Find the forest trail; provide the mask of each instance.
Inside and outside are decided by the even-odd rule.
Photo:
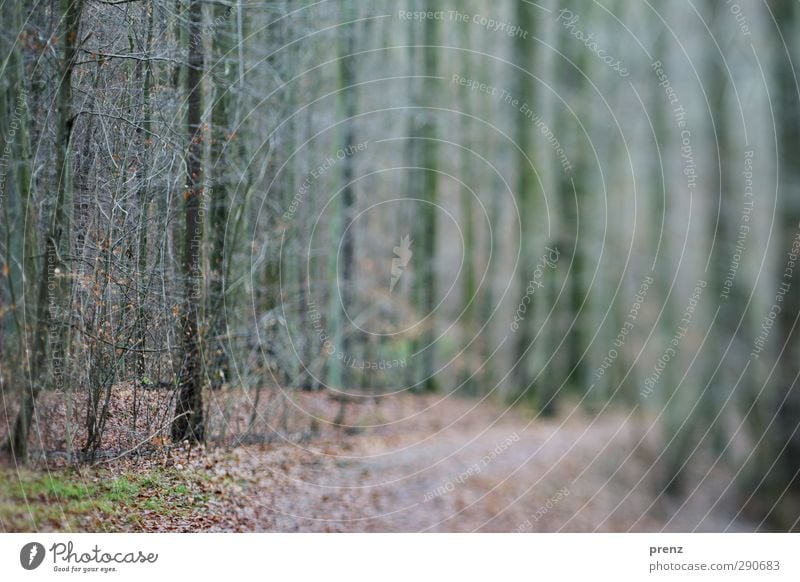
[[[247,446],[236,449],[238,477],[247,483],[239,500],[238,514],[256,531],[414,532],[419,531],[711,531],[752,529],[752,525],[730,519],[734,512],[721,503],[707,514],[708,496],[720,494],[728,480],[712,473],[685,505],[659,494],[657,465],[651,463],[658,453],[648,452],[645,424],[616,412],[592,418],[578,412],[555,419],[528,419],[517,410],[506,412],[486,403],[450,397],[443,407],[439,397],[404,396],[385,402],[351,406],[350,416],[359,416],[359,421],[383,419],[383,426],[363,429],[359,434],[311,440],[304,445],[290,443],[268,446]]]

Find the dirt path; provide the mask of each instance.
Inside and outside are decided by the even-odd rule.
[[[658,494],[660,474],[652,462],[658,452],[648,450],[644,424],[618,413],[595,418],[567,414],[557,420],[528,420],[517,412],[507,413],[486,403],[452,399],[445,404],[434,397],[407,397],[391,403],[365,405],[351,413],[353,424],[382,426],[363,429],[359,434],[311,441],[305,445],[286,443],[270,447],[249,446],[236,450],[237,478],[245,483],[238,511],[258,531],[440,531],[696,531],[745,530],[752,526],[731,519],[733,512],[721,502],[710,513],[708,509],[728,482],[713,475],[685,504]]]

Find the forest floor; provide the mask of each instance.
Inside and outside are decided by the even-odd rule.
[[[738,531],[754,529],[752,525],[733,519],[729,500],[715,503],[729,481],[726,476],[702,472],[696,482],[703,485],[682,501],[660,493],[657,454],[644,421],[616,411],[593,417],[577,411],[564,411],[556,418],[536,418],[519,408],[507,410],[487,402],[443,396],[400,395],[389,399],[362,399],[348,405],[347,421],[361,428],[349,430],[324,425],[316,434],[261,443],[213,448],[165,447],[142,458],[125,458],[91,467],[18,469],[6,458],[0,469],[0,531],[285,531],[387,532],[440,531]],[[318,393],[305,398],[338,407],[327,394]]]

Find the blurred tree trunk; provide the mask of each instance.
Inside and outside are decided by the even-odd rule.
[[[709,214],[708,234],[710,242],[708,272],[708,288],[715,293],[722,292],[737,239],[737,230],[731,218],[743,210],[742,188],[731,178],[730,166],[738,164],[740,153],[736,151],[728,117],[727,98],[731,83],[723,60],[711,38],[722,38],[728,26],[724,18],[727,11],[725,6],[713,0],[706,0],[707,18],[712,35],[707,44],[707,56],[704,63],[706,70],[704,75],[711,112],[711,123],[707,130],[708,150],[714,153],[712,159],[715,163],[709,169]],[[703,358],[707,365],[701,376],[700,392],[695,396],[701,401],[695,410],[695,417],[713,418],[725,402],[729,386],[735,385],[740,370],[738,366],[725,365],[726,351],[729,357],[736,355],[736,342],[731,348],[729,344],[741,322],[742,327],[738,333],[745,337],[751,337],[747,319],[742,319],[742,307],[748,303],[741,278],[745,275],[745,256],[743,252],[739,271],[739,281],[730,288],[728,296],[719,300],[719,313],[714,325],[714,341],[708,343]],[[713,430],[717,453],[722,449],[726,435],[723,430]],[[746,376],[742,381],[742,387],[752,381]],[[748,398],[742,398],[745,409],[749,408]],[[701,424],[689,422],[688,426],[700,428]],[[684,442],[682,448],[685,452],[689,443]],[[681,463],[687,460],[683,454]],[[688,434],[681,439],[690,438]]]
[[[477,335],[478,329],[476,316],[478,305],[475,269],[476,249],[474,199],[475,194],[470,190],[474,185],[476,177],[471,168],[479,161],[476,155],[468,150],[476,148],[471,131],[475,123],[465,115],[471,114],[470,100],[473,92],[461,89],[458,93],[460,98],[459,108],[462,113],[461,122],[462,126],[461,147],[459,154],[459,177],[462,182],[460,189],[460,212],[464,246],[464,263],[461,288],[462,302],[461,329],[463,353],[461,357],[466,364],[459,380],[464,383],[462,389],[465,393],[473,395],[478,394],[478,387],[474,375],[477,371],[477,363],[481,362],[480,358],[475,358],[479,344]],[[462,58],[462,76],[472,78],[471,54],[465,50],[455,53]],[[470,27],[459,26],[459,46],[464,49],[470,49]]]
[[[341,166],[341,200],[337,214],[335,234],[337,243],[332,246],[331,253],[336,256],[341,245],[341,271],[337,269],[336,260],[332,264],[334,277],[331,281],[336,281],[340,294],[333,293],[332,304],[334,311],[336,350],[343,355],[331,364],[336,370],[338,383],[333,386],[344,390],[354,379],[354,375],[348,371],[349,363],[354,358],[354,343],[349,339],[351,325],[344,325],[344,314],[349,313],[354,318],[353,310],[355,306],[354,271],[355,262],[354,229],[350,222],[355,214],[354,190],[351,183],[353,179],[353,168],[351,156],[347,155],[338,162]],[[357,88],[353,86],[355,82],[354,57],[351,56],[354,51],[354,23],[345,27],[338,42],[339,58],[339,88],[337,106],[339,119],[342,123],[338,145],[345,150],[355,145],[353,118],[356,113]],[[340,22],[348,22],[354,18],[355,8],[350,0],[343,0],[340,15]],[[344,424],[346,398],[342,397],[334,424],[339,425]]]
[[[678,320],[674,300],[676,284],[670,296],[670,291],[677,267],[674,241],[670,235],[673,229],[672,222],[676,210],[669,203],[671,191],[686,187],[685,183],[676,185],[657,157],[651,156],[651,175],[663,176],[665,188],[659,188],[654,196],[651,230],[653,234],[651,251],[654,258],[653,267],[655,287],[662,294],[656,298],[662,309],[662,315],[656,323],[657,331],[654,336],[663,340],[655,344],[658,350],[664,350],[674,330],[669,328],[670,323]],[[677,386],[675,367],[670,365],[664,367],[654,392],[647,397],[646,406],[650,411],[664,411],[660,428],[663,432],[662,439],[665,444],[671,442],[684,418],[680,414],[677,407],[668,405],[668,399]],[[661,152],[675,151],[679,144],[676,127],[671,106],[665,97],[663,89],[654,83],[651,92],[654,132]],[[662,454],[663,463],[658,466],[660,486],[675,494],[681,487],[680,479],[675,479],[675,463],[670,457],[676,458],[681,453],[671,444]],[[662,33],[658,37],[653,53],[653,59],[660,61],[669,76],[675,69],[668,69],[671,60],[671,47],[668,35]],[[643,372],[649,376],[652,372],[652,366]]]
[[[587,248],[596,241],[586,241],[585,222],[596,218],[588,211],[587,198],[593,186],[588,180],[590,163],[588,157],[591,147],[583,128],[591,127],[587,119],[590,111],[589,96],[595,97],[584,75],[588,75],[590,52],[568,33],[562,30],[559,36],[560,50],[571,62],[562,61],[558,67],[561,72],[561,85],[565,101],[572,106],[572,112],[562,104],[560,114],[562,127],[553,133],[569,137],[569,146],[564,148],[570,154],[571,172],[562,174],[559,186],[559,194],[564,214],[563,220],[564,232],[560,235],[561,249],[561,259],[566,266],[571,261],[567,281],[566,315],[563,319],[566,326],[565,357],[567,364],[567,379],[569,386],[582,396],[591,384],[586,356],[590,326],[587,305]],[[591,21],[591,5],[587,5],[580,15],[582,23]]]
[[[284,255],[281,260],[282,282],[291,300],[291,308],[296,310],[296,314],[286,323],[296,352],[290,364],[293,386],[306,390],[313,389],[313,379],[308,369],[314,332],[309,324],[308,279],[312,257],[303,254],[303,246],[312,232],[309,223],[300,219],[291,231],[295,237],[284,242]],[[283,73],[287,82],[292,79],[283,92],[290,109],[286,113],[283,130],[285,137],[285,153],[288,159],[283,169],[284,182],[285,207],[289,207],[299,188],[303,154],[308,145],[302,143],[301,106],[305,78],[294,79],[304,69],[302,65],[303,55],[302,44],[295,42],[300,31],[297,22],[297,14],[286,20],[283,30],[285,37],[285,65]],[[286,0],[286,13],[290,14],[298,5],[292,0]],[[313,198],[307,201],[309,214],[314,202]],[[291,258],[292,248],[296,258]]]
[[[780,285],[789,285],[776,324],[777,335],[772,344],[778,348],[774,354],[778,359],[775,383],[775,395],[769,406],[777,415],[769,441],[772,449],[764,454],[766,463],[778,456],[778,464],[768,475],[769,499],[777,500],[767,517],[782,530],[793,528],[796,532],[800,526],[800,385],[800,323],[800,280],[797,268],[787,277],[785,272],[787,256],[799,234],[800,214],[800,197],[797,192],[800,181],[800,169],[795,159],[800,148],[800,99],[796,77],[796,69],[799,55],[796,42],[800,31],[797,2],[772,1],[770,5],[781,33],[774,36],[775,66],[773,80],[776,86],[775,113],[779,123],[779,188],[777,237],[778,241],[776,257],[779,262],[776,292]]]
[[[355,307],[354,268],[355,262],[354,229],[350,223],[355,214],[354,188],[351,183],[353,179],[353,167],[352,156],[346,155],[341,162],[341,202],[342,206],[341,259],[342,265],[340,282],[342,309],[349,312],[352,318]],[[342,128],[340,147],[346,151],[355,145],[353,118],[356,113],[356,97],[358,89],[353,86],[355,82],[354,57],[350,55],[354,52],[355,24],[350,24],[343,33],[344,38],[340,45],[341,51],[339,63],[341,111],[344,121]],[[350,334],[344,331],[341,337],[341,350],[346,355],[352,357],[354,346],[349,338]],[[343,13],[343,21],[351,20],[354,13],[353,6],[349,6],[349,0],[344,0]],[[344,374],[343,381],[353,380],[350,374]]]
[[[181,325],[183,359],[179,382],[179,389],[172,428],[172,437],[175,442],[186,440],[201,443],[204,439],[204,428],[202,396],[203,382],[202,340],[199,327],[200,309],[203,293],[202,251],[203,223],[201,204],[204,195],[202,173],[203,138],[202,118],[203,106],[202,85],[204,61],[202,31],[202,0],[190,0],[188,11],[188,58],[186,78],[187,108],[187,132],[188,142],[186,160],[187,171],[185,197],[185,223],[183,269],[184,285],[184,301]]]
[[[533,379],[537,371],[533,363],[535,354],[532,345],[537,325],[535,304],[544,298],[540,296],[529,296],[526,291],[537,261],[536,243],[541,239],[537,201],[541,199],[533,163],[536,158],[532,136],[534,123],[518,111],[514,111],[515,142],[519,150],[515,150],[516,194],[521,221],[519,261],[517,267],[517,297],[528,300],[518,328],[515,332],[512,357],[515,364],[511,397],[516,398],[524,395],[538,404],[543,414],[549,415],[554,412],[554,399],[542,399],[539,388]],[[523,70],[514,70],[514,95],[521,105],[525,104],[533,111],[537,111],[537,100],[534,93],[534,79],[530,76],[536,73],[533,66],[538,64],[534,39],[516,35],[513,41],[513,63]],[[516,4],[515,21],[522,30],[533,31],[535,23],[534,13],[535,7],[520,0]]]
[[[235,147],[232,143],[234,128],[231,123],[233,103],[231,90],[235,83],[237,70],[235,55],[234,35],[232,31],[232,7],[216,4],[213,13],[213,22],[217,24],[212,36],[214,61],[212,76],[215,92],[211,108],[211,130],[210,161],[213,170],[209,212],[210,216],[209,265],[210,273],[208,307],[209,323],[208,327],[210,352],[207,363],[211,388],[218,388],[229,378],[229,360],[227,352],[227,308],[225,294],[225,276],[228,269],[228,251],[225,240],[229,235],[228,229],[230,194],[232,184],[231,161]]]
[[[420,214],[418,233],[416,239],[421,254],[416,264],[416,291],[417,315],[420,320],[425,319],[421,324],[421,331],[416,350],[419,358],[417,388],[431,393],[439,388],[435,374],[436,360],[436,318],[435,314],[437,282],[436,263],[436,253],[438,202],[438,176],[436,112],[425,108],[416,147],[420,150],[419,170],[411,170],[421,173],[420,189],[413,195],[425,201],[418,204]],[[438,21],[428,18],[424,21],[423,76],[422,82],[426,95],[425,106],[432,107],[436,102],[436,82],[433,78],[438,74]]]
[[[405,59],[407,67],[405,73],[410,77],[407,96],[410,108],[406,112],[407,117],[405,131],[408,138],[405,140],[403,153],[405,170],[403,187],[407,197],[414,198],[419,182],[416,168],[420,166],[418,145],[413,137],[417,135],[420,99],[419,95],[421,83],[413,77],[420,75],[418,39],[418,26],[408,25],[407,30]],[[405,370],[405,383],[410,387],[414,387],[418,378],[418,371],[414,365],[409,365]],[[415,355],[419,344],[417,336],[419,330],[415,328],[412,335],[407,344],[407,350],[409,359]],[[406,224],[412,225],[416,223],[416,209],[411,204],[403,218]],[[422,272],[415,268],[413,272],[413,283],[411,293],[415,293],[417,282],[422,276]],[[417,10],[418,5],[417,0],[408,0],[408,6],[410,10]],[[416,296],[412,295],[410,303],[415,307],[414,303]],[[418,241],[412,241],[415,245]]]

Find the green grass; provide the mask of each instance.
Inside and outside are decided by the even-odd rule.
[[[17,483],[18,491],[22,492],[22,496],[50,498],[68,500],[79,500],[87,497],[90,493],[90,488],[86,485],[80,482],[68,480],[64,476],[56,474],[46,474],[41,479],[33,480],[29,483],[21,482]]]
[[[138,485],[130,481],[124,475],[111,482],[107,489],[101,492],[110,500],[116,502],[127,503],[134,499],[137,495],[140,489]]]
[[[56,471],[47,473],[29,470],[0,469],[0,531],[36,531],[40,530],[99,531],[137,528],[143,511],[154,512],[158,515],[184,517],[189,515],[209,497],[203,494],[199,485],[204,476],[197,474],[180,473],[169,469],[152,469],[146,473],[127,472],[115,474],[108,470],[78,472],[73,470]]]

